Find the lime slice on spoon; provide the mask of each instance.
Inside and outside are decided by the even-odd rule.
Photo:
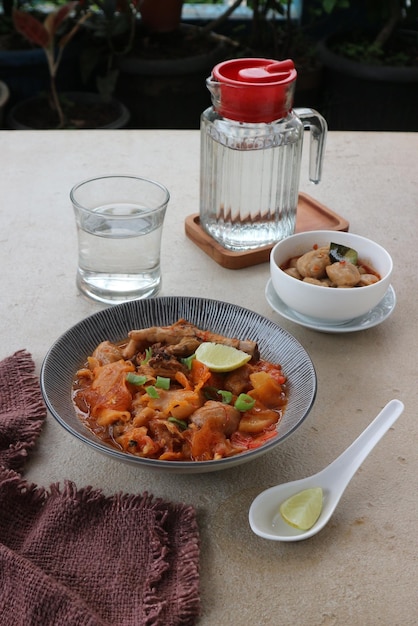
[[[321,514],[323,503],[323,490],[319,487],[315,487],[304,490],[293,495],[281,503],[279,510],[281,515],[285,522],[291,526],[300,530],[308,530],[313,526]]]
[[[205,342],[200,344],[195,353],[196,359],[208,367],[209,370],[215,372],[227,372],[232,371],[240,367],[250,361],[251,356],[245,352],[237,349],[228,345],[211,342]]]

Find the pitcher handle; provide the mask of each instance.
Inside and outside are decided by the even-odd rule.
[[[297,108],[293,110],[301,120],[305,129],[310,129],[310,144],[309,167],[309,180],[318,185],[321,179],[327,132],[327,125],[326,121],[316,110],[309,108]]]

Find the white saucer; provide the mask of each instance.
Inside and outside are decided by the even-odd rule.
[[[391,315],[396,305],[396,296],[392,286],[389,287],[384,297],[377,306],[364,315],[340,324],[330,324],[322,323],[315,319],[300,315],[286,305],[278,296],[273,287],[271,279],[266,284],[265,295],[267,301],[274,311],[283,317],[295,323],[321,332],[330,333],[348,333],[367,329],[375,326],[381,323]]]

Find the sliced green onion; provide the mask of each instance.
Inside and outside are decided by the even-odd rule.
[[[152,348],[150,347],[145,350],[145,357],[140,363],[140,365],[144,365],[148,363],[152,356]]]
[[[177,425],[181,430],[185,430],[188,428],[188,424],[183,420],[179,420],[179,419],[173,417],[169,417],[167,421],[168,421]]]
[[[165,390],[169,390],[170,386],[170,378],[166,377],[157,376],[156,380],[155,387],[160,388]]]
[[[218,390],[218,392],[217,392],[222,398],[222,402],[226,404],[230,404],[232,399],[232,394],[230,391],[222,390]]]
[[[190,369],[191,371],[193,359],[194,361],[197,355],[193,354],[188,357],[182,358],[180,359],[181,363],[187,367],[189,371]]]
[[[249,410],[253,408],[255,404],[255,399],[248,395],[249,394],[241,393],[236,400],[234,406],[238,411],[243,412]]]
[[[126,381],[130,383],[135,385],[140,386],[144,385],[147,380],[147,377],[143,375],[138,375],[132,372],[128,372],[126,376]]]
[[[156,399],[160,397],[158,391],[154,386],[151,385],[146,388],[148,394],[151,398]]]

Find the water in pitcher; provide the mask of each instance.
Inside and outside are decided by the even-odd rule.
[[[231,250],[249,250],[273,243],[293,233],[295,228],[303,132],[303,124],[292,111],[283,119],[273,123],[249,124],[224,119],[211,109],[202,114],[201,173],[201,191],[200,222],[205,231],[224,247]]]
[[[158,292],[161,280],[160,263],[160,244],[163,222],[163,215],[151,213],[139,205],[114,204],[98,207],[92,214],[87,216],[78,224],[79,246],[79,264],[77,280],[78,286],[91,297],[109,302],[132,298],[147,297]],[[124,219],[124,216],[129,214],[129,219]]]

